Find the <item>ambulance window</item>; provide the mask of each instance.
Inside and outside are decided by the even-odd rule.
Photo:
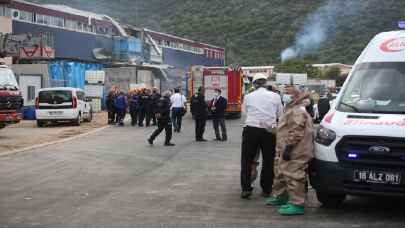
[[[348,82],[348,85],[338,106],[338,109],[342,111],[355,112],[380,113],[405,113],[405,86],[405,63],[365,63],[357,66]]]

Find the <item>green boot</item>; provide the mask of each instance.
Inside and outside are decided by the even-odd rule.
[[[268,205],[275,206],[280,206],[284,205],[288,202],[288,198],[286,197],[277,196],[277,197],[272,196],[272,197],[267,198],[265,202],[267,206]]]
[[[296,205],[289,203],[281,207],[278,211],[281,215],[303,215],[305,211],[305,209],[304,205]]]

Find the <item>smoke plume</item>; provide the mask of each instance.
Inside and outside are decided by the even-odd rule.
[[[347,16],[355,15],[359,12],[361,1],[355,0],[328,0],[326,4],[321,6],[315,11],[309,15],[301,30],[297,34],[293,45],[282,51],[281,56],[282,62],[290,59],[303,57],[318,50],[327,39],[335,33],[338,19]]]

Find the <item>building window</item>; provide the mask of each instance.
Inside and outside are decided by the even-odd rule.
[[[26,21],[33,22],[33,13],[31,12],[24,11],[20,11],[19,18],[21,20]]]
[[[51,17],[47,15],[36,14],[36,22],[41,24],[50,25],[51,23]]]
[[[51,16],[51,25],[60,27],[64,27],[64,19],[60,17],[57,17]]]
[[[83,26],[83,30],[86,32],[92,32],[92,28],[91,25],[85,24]]]
[[[34,86],[27,86],[27,101],[30,102],[34,101],[36,96],[36,90],[35,92],[36,87]]]
[[[72,20],[66,19],[65,22],[65,27],[72,30],[76,30],[78,29],[78,25],[77,22]]]
[[[0,16],[5,16],[9,17],[11,16],[11,12],[10,8],[5,7],[4,5],[0,5]]]

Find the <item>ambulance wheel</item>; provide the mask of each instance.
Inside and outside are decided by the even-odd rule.
[[[344,194],[333,194],[322,192],[318,192],[317,190],[316,194],[318,199],[322,204],[323,206],[327,207],[334,208],[338,207],[342,205],[346,197],[346,195]]]

